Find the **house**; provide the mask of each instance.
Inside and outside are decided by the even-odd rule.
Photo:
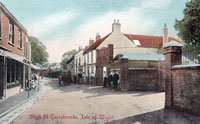
[[[31,68],[30,66],[31,60],[30,62],[31,56],[31,48],[30,43],[28,37],[27,31],[24,27],[12,14],[1,2],[0,4],[0,98],[6,98],[7,90],[9,88],[15,87],[18,86],[20,90],[18,91],[22,91],[25,89],[26,85],[26,81],[30,79]]]
[[[112,32],[107,35],[104,37],[98,40],[87,48],[84,52],[83,54],[88,58],[89,57],[88,61],[89,59],[93,57],[94,60],[96,60],[92,63],[88,63],[88,65],[93,64],[91,65],[96,65],[94,67],[99,69],[95,69],[97,74],[99,70],[99,74],[100,73],[98,77],[96,73],[96,77],[98,79],[102,78],[103,68],[105,69],[103,70],[108,70],[105,64],[108,63],[106,64],[110,63],[105,61],[110,61],[111,59],[104,58],[104,53],[101,53],[101,54],[98,60],[96,59],[99,57],[92,55],[91,57],[92,53],[98,54],[97,51],[105,48],[109,46],[107,45],[114,45],[109,47],[113,47],[112,56],[111,54],[112,59],[121,54],[147,54],[145,55],[157,54],[159,49],[161,49],[164,44],[171,41],[180,42],[180,41],[172,37],[168,37],[168,30],[166,26],[166,24],[164,28],[164,33],[163,37],[161,36],[138,35],[132,34],[125,34],[121,32],[121,25],[119,22],[119,20],[114,20],[113,24],[112,25]],[[103,80],[99,81],[98,85],[102,85],[102,81]],[[108,50],[104,49],[106,50],[104,51],[110,51]],[[97,61],[101,61],[99,62],[95,62]],[[88,71],[89,73],[91,72],[89,71]],[[87,75],[90,76],[90,74]]]
[[[94,44],[96,44],[98,40],[99,42],[101,39],[101,37],[99,33],[97,33],[96,36],[96,41],[95,43],[93,39],[90,39],[89,42],[89,46],[87,47],[86,48],[83,53],[84,59],[84,68],[83,66],[84,70],[84,74],[86,78],[87,81],[91,81],[91,78],[94,77],[95,77],[96,73],[96,49],[90,49],[93,48]]]
[[[74,73],[77,77],[79,75],[77,74],[85,75],[85,71],[84,66],[85,63],[83,54],[84,48],[83,50],[80,46],[78,52],[75,56],[74,59],[75,63],[74,61]]]

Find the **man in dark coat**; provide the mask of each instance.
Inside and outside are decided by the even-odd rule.
[[[110,88],[112,88],[111,83],[113,80],[113,76],[110,72],[110,74],[108,78],[108,83],[109,81],[108,86]]]
[[[119,78],[119,75],[115,72],[114,76],[113,77],[113,84],[115,89],[117,89],[118,82]]]

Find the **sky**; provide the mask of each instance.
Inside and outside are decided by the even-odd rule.
[[[50,54],[48,59],[50,63],[55,62],[60,62],[62,58],[63,53],[70,50],[78,49],[80,45],[83,49],[89,43],[89,39],[91,38],[95,39],[96,33],[100,33],[101,37],[103,37],[108,34],[112,31],[112,24],[114,19],[119,19],[121,26],[121,30],[123,33],[134,34],[151,35],[162,36],[163,32],[164,23],[166,23],[169,30],[169,35],[177,38],[177,32],[174,28],[175,21],[176,19],[181,20],[183,17],[183,11],[185,7],[185,3],[191,0],[0,0],[21,23],[28,31],[28,35],[36,37],[47,47],[47,52]]]

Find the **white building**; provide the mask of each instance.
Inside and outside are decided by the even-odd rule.
[[[125,54],[129,53],[136,54],[157,54],[158,50],[158,49],[162,48],[163,44],[169,42],[173,40],[179,42],[181,41],[171,37],[168,37],[168,30],[165,26],[164,31],[164,36],[155,36],[141,35],[129,34],[125,34],[121,32],[121,25],[119,22],[119,20],[114,20],[113,24],[112,25],[112,32],[107,35],[101,39],[99,34],[97,34],[96,38],[96,42],[92,41],[90,41],[90,44],[88,48],[83,52],[84,56],[84,62],[87,63],[83,66],[86,70],[86,77],[95,76],[96,72],[96,49],[100,49],[109,45],[107,44],[112,44],[114,45],[113,56],[114,57],[119,54]]]

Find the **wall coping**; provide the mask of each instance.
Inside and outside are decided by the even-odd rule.
[[[157,68],[129,68],[129,70],[157,70]]]
[[[176,69],[185,68],[193,68],[200,67],[200,64],[191,64],[189,65],[178,65],[172,66],[172,69]]]

